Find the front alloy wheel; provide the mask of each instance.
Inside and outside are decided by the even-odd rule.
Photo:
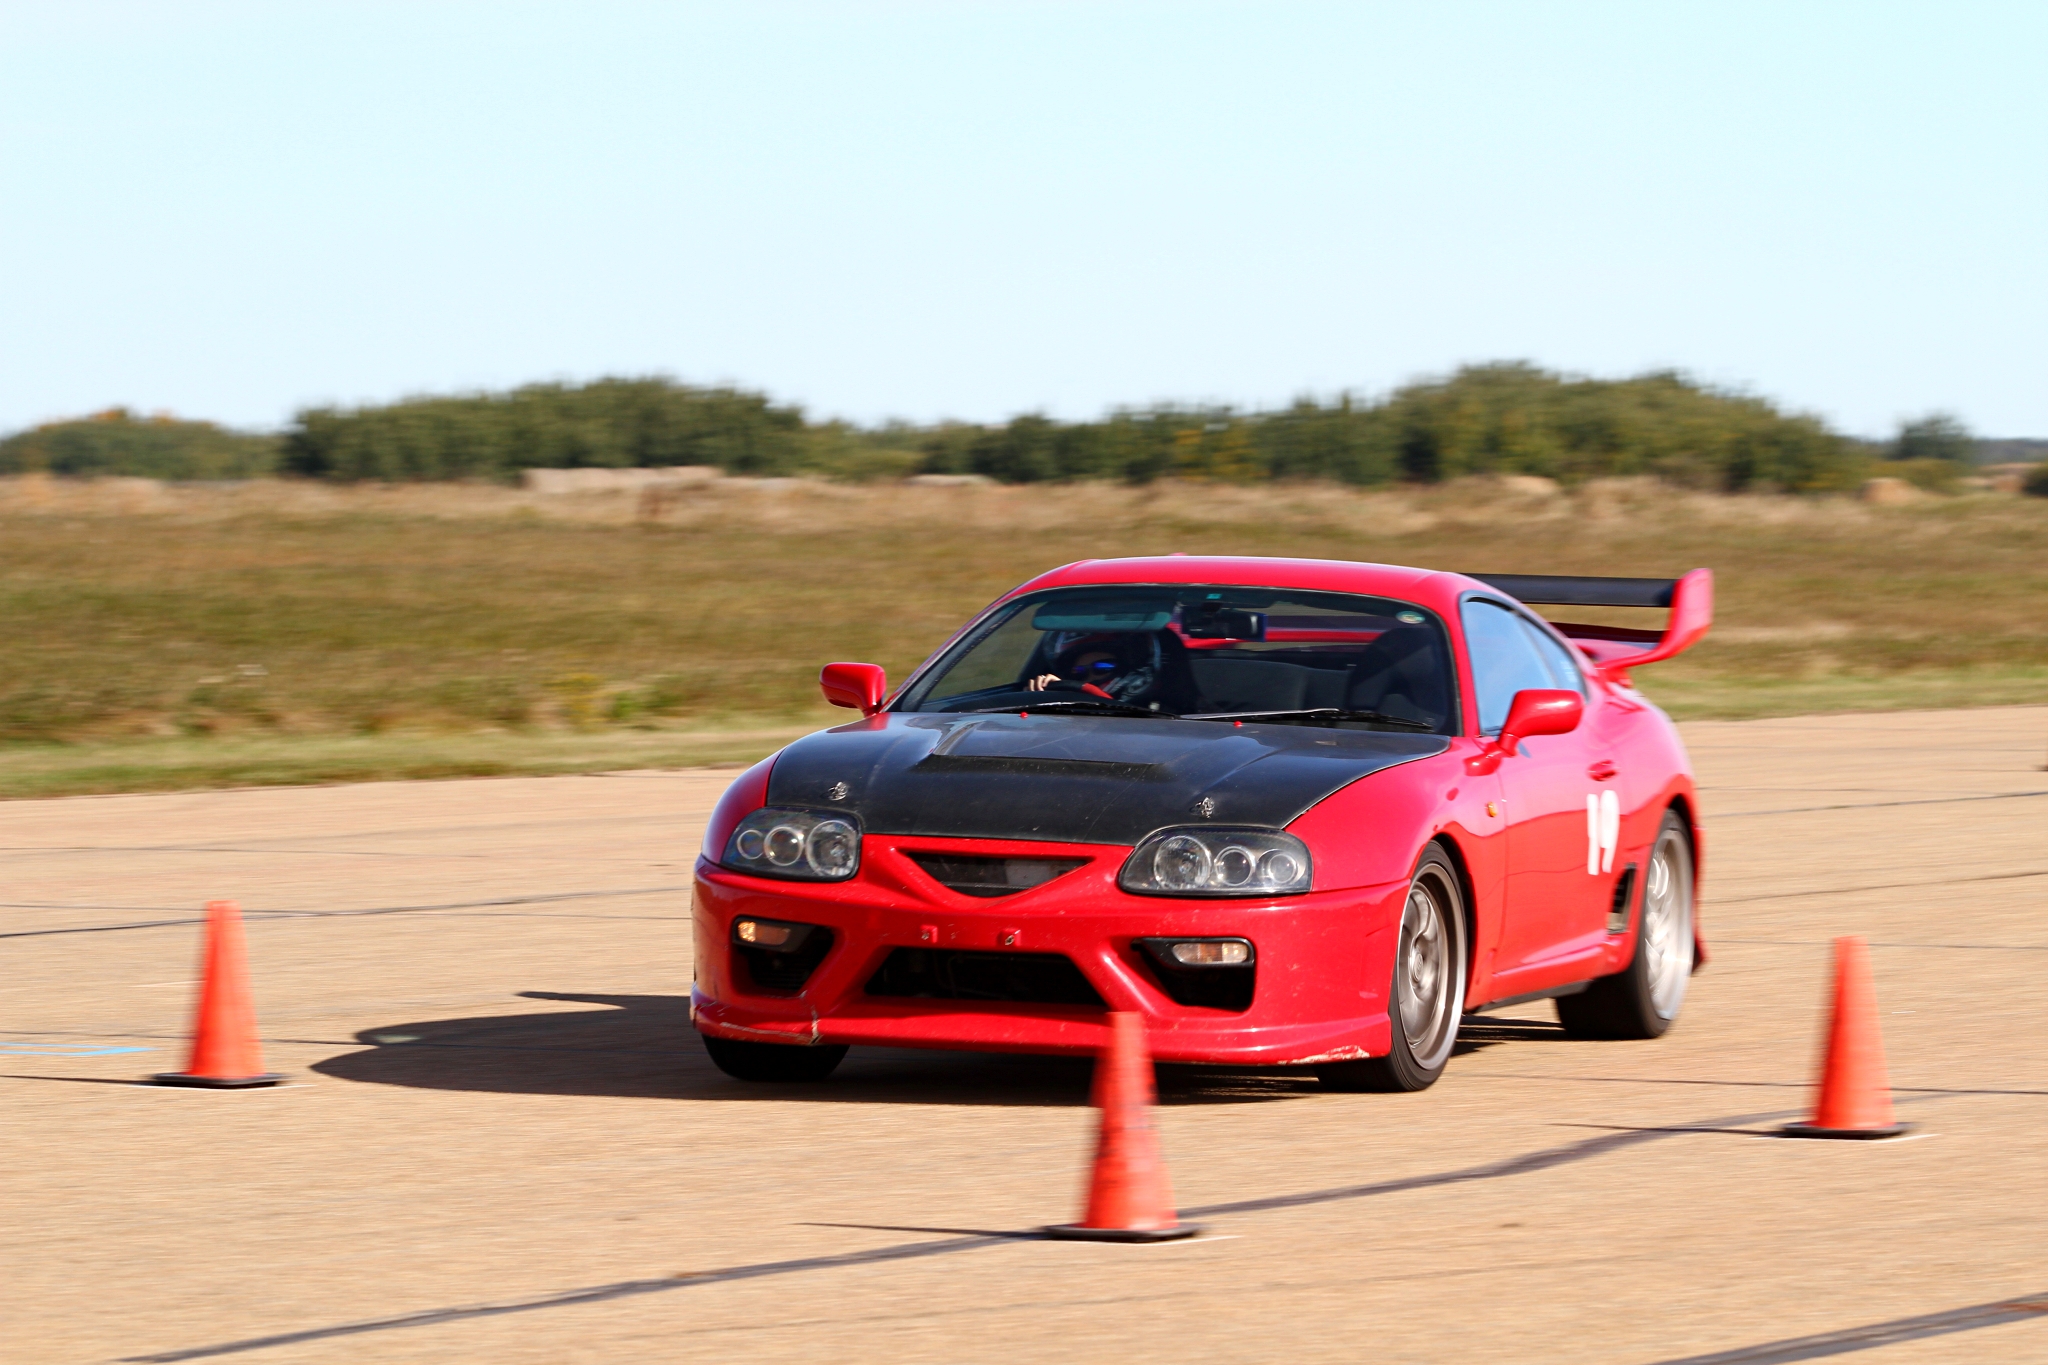
[[[1463,1009],[1467,961],[1463,896],[1458,878],[1442,851],[1433,844],[1424,854],[1411,879],[1397,942],[1390,994],[1391,1043],[1387,1056],[1320,1067],[1317,1075],[1325,1088],[1349,1091],[1420,1091],[1436,1081],[1451,1055]]]

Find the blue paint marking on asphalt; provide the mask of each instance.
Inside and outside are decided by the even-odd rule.
[[[0,1043],[0,1054],[57,1057],[85,1057],[142,1052],[154,1049],[138,1046],[116,1046],[87,1048],[82,1049],[66,1045],[23,1043]]]

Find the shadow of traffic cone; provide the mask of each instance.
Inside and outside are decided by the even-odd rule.
[[[1911,1127],[1894,1119],[1866,943],[1861,937],[1846,936],[1835,939],[1837,967],[1833,1012],[1815,1108],[1810,1121],[1787,1125],[1781,1132],[1795,1138],[1875,1139],[1897,1136]]]
[[[155,1075],[157,1084],[210,1088],[243,1088],[276,1085],[282,1076],[263,1072],[253,1007],[249,991],[245,949],[238,906],[234,901],[219,900],[208,903],[201,986],[187,1069],[182,1072]]]
[[[1111,1040],[1096,1062],[1091,1100],[1101,1111],[1100,1137],[1089,1185],[1086,1210],[1080,1223],[1045,1228],[1048,1235],[1058,1239],[1130,1242],[1152,1242],[1192,1236],[1200,1227],[1179,1222],[1151,1118],[1154,1094],[1151,1062],[1145,1045],[1143,1016],[1134,1012],[1110,1013]]]

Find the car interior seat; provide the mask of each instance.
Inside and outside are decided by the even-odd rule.
[[[1344,705],[1347,709],[1378,712],[1441,727],[1450,714],[1450,692],[1444,648],[1435,632],[1421,625],[1388,629],[1369,645],[1352,668]]]

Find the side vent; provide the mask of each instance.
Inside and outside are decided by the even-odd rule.
[[[1610,934],[1621,934],[1628,928],[1637,877],[1637,864],[1628,863],[1615,885],[1611,907],[1606,926],[1606,932]]]

